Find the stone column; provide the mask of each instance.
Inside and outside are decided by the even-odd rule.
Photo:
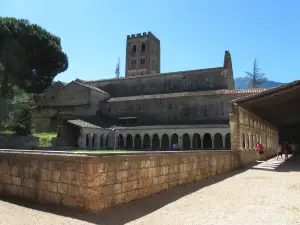
[[[124,149],[126,149],[126,147],[127,135],[125,136],[123,136],[124,144]]]
[[[224,149],[225,147],[225,145],[226,135],[224,136],[222,136],[223,146]]]
[[[144,135],[142,135],[140,136],[141,140],[141,149],[145,148],[144,147]]]
[[[78,148],[85,148],[85,142],[83,142],[84,137],[81,133],[80,136],[78,138]]]
[[[161,150],[162,146],[162,136],[163,135],[159,136],[159,150]]]
[[[230,125],[231,143],[231,149],[234,150],[240,150],[240,134],[239,117],[239,110],[238,106],[234,105],[234,103],[230,103],[229,108]]]
[[[249,144],[248,148],[251,149],[252,149],[252,135],[250,134],[248,134]]]
[[[182,135],[179,136],[178,134],[178,146],[181,150],[183,147],[182,138],[183,140]]]
[[[135,141],[135,136],[132,136],[132,149],[136,148],[135,147],[135,142],[134,139]]]
[[[103,148],[106,148],[107,146],[106,141],[107,143],[106,138],[107,140],[107,135],[103,135],[104,139],[103,137]]]
[[[99,134],[97,134],[96,139],[96,148],[99,149],[100,147],[100,143],[101,135]]]
[[[152,142],[153,136],[149,136],[149,148],[152,149]]]
[[[204,136],[200,136],[201,141],[201,145],[200,148],[203,148],[204,145],[203,140],[204,140]]]
[[[215,145],[214,141],[215,137],[213,136],[211,137],[212,143],[212,149],[216,148],[215,147]]]
[[[89,136],[89,146],[88,146],[91,150],[93,147],[92,139],[93,137],[90,133]]]

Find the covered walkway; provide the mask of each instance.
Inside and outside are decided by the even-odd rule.
[[[291,144],[293,141],[300,144],[300,88],[300,80],[299,80],[256,94],[244,97],[240,99],[235,100],[231,101],[236,105],[245,109],[273,125],[278,129],[279,133],[279,142],[287,141]]]
[[[228,224],[232,225],[237,224],[271,224],[276,225],[293,224],[300,224],[300,158],[295,161],[290,159],[286,161],[274,158],[242,170],[234,171],[230,173],[219,175],[210,179],[171,189],[149,198],[139,200],[135,202],[117,208],[111,209],[100,214],[84,214],[59,208],[28,204],[17,201],[8,202],[4,199],[0,200],[0,224],[50,224],[100,224],[111,225],[132,224],[159,225],[163,224],[174,225],[191,224],[224,225]]]

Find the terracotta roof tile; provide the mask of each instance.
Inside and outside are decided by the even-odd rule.
[[[84,83],[81,83],[77,81],[72,81],[75,83],[83,86],[91,89],[96,91],[101,92],[105,94],[110,95],[108,93],[94,86],[89,85]]]
[[[102,128],[100,127],[85,121],[78,119],[74,119],[76,120],[67,120],[67,122],[76,126],[83,128]]]
[[[268,90],[268,88],[252,88],[250,89],[236,89],[232,90],[226,89],[217,90],[209,91],[189,92],[169,93],[164,94],[144,95],[137,96],[119,97],[111,98],[106,102],[114,102],[124,101],[141,100],[151,99],[162,98],[182,97],[195,96],[202,96],[221,95],[225,95],[246,94],[253,94],[261,92]]]

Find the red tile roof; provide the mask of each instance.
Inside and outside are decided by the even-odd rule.
[[[235,89],[231,90],[227,89],[214,90],[210,91],[187,92],[171,93],[162,94],[146,95],[135,96],[121,97],[110,98],[107,102],[117,102],[123,101],[144,100],[148,99],[165,98],[172,98],[181,97],[198,96],[202,96],[223,95],[230,95],[249,94],[254,94],[269,90],[268,88],[252,88],[250,89]]]

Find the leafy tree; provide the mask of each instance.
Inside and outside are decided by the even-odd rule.
[[[251,88],[256,88],[261,87],[261,85],[268,79],[265,77],[265,73],[260,72],[261,70],[258,65],[257,59],[255,58],[253,65],[253,69],[252,73],[248,72],[245,72],[248,80],[249,86]]]
[[[13,90],[15,86],[23,90],[28,93],[41,93],[49,86],[56,75],[68,69],[68,59],[66,54],[62,50],[60,38],[53,35],[41,27],[35,24],[31,24],[28,20],[12,18],[6,18],[0,17],[0,104],[3,99],[13,98]]]
[[[41,92],[50,84],[55,76],[68,68],[68,60],[66,54],[62,52],[61,44],[59,38],[51,34],[37,25],[31,24],[26,20],[19,20],[12,18],[0,18],[0,44],[2,50],[1,54],[2,74],[3,82],[4,78],[9,81],[14,81],[17,83],[13,83],[28,92],[36,93]],[[7,64],[10,62],[16,63],[16,65]],[[7,78],[8,74],[12,77]]]
[[[118,59],[118,62],[116,66],[115,73],[115,77],[118,78],[120,77],[120,59]]]
[[[0,131],[3,130],[15,131],[16,134],[22,135],[26,135],[30,134],[32,129],[31,126],[30,120],[29,111],[31,107],[34,103],[33,96],[34,95],[26,93],[25,91],[20,89],[16,87],[13,87],[13,91],[14,95],[13,98],[8,98],[7,101],[7,107],[8,112],[5,118],[0,121]]]

